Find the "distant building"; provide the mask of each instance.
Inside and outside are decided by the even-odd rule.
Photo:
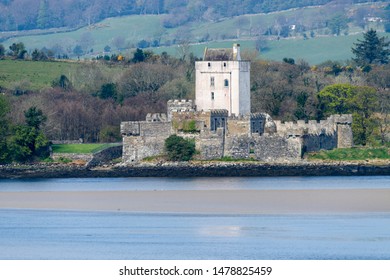
[[[195,140],[196,148],[199,152],[198,158],[210,160],[224,157],[241,158],[253,158],[264,162],[281,161],[295,161],[300,160],[305,152],[317,151],[323,149],[344,148],[351,147],[353,143],[352,131],[351,127],[352,115],[334,115],[327,119],[320,122],[314,121],[283,122],[273,120],[267,113],[250,113],[250,62],[241,60],[240,47],[237,43],[232,49],[205,49],[204,60],[196,63],[196,100],[181,100],[169,101],[167,113],[148,114],[145,121],[125,122],[121,123],[121,130],[123,137],[123,162],[137,162],[145,158],[164,154],[164,143],[169,136],[174,134]]]

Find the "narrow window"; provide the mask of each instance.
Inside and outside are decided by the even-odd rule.
[[[211,77],[210,82],[210,86],[213,87],[215,86],[215,78],[213,77]]]
[[[249,154],[255,154],[255,145],[252,141],[249,145]]]
[[[223,65],[225,68],[227,65],[225,61]]]
[[[211,63],[209,61],[208,65],[209,69],[211,67]]]
[[[228,79],[225,79],[224,81],[224,85],[225,87],[229,87],[229,83]]]
[[[211,100],[214,100],[215,98],[214,92],[211,92]]]

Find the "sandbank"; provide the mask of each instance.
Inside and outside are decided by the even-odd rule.
[[[64,210],[79,211],[119,211],[135,213],[168,213],[191,214],[302,214],[361,213],[385,213],[390,212],[390,189],[336,189],[330,190],[176,190],[154,191],[93,191],[41,192],[0,192],[0,209]]]

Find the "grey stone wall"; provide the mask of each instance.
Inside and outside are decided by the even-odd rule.
[[[301,159],[302,155],[302,139],[298,137],[296,138],[292,137],[290,138],[286,138],[275,135],[264,137],[256,137],[254,142],[255,144],[255,153],[256,159],[262,161],[266,162],[285,161],[296,161]]]
[[[243,158],[255,158],[261,161],[269,162],[278,161],[295,161],[301,159],[303,153],[327,149],[351,147],[353,143],[351,124],[352,115],[332,116],[326,120],[318,122],[314,121],[305,122],[303,121],[283,123],[279,121],[273,121],[267,114],[253,114],[245,116],[229,117],[226,123],[226,129],[219,127],[215,131],[211,131],[212,117],[225,117],[225,112],[219,116],[216,112],[185,112],[173,112],[173,121],[141,122],[134,122],[122,123],[122,134],[124,135],[123,158],[124,162],[136,162],[148,157],[162,155],[164,151],[165,139],[175,133],[186,138],[195,138],[196,147],[200,154],[198,158],[208,160],[227,156],[238,159]],[[181,123],[195,119],[198,133],[185,133],[180,127]],[[254,125],[251,121],[258,121]]]
[[[224,155],[224,136],[223,129],[218,129],[217,132],[213,133],[202,133],[200,137],[197,139],[196,144],[196,148],[200,153],[200,159],[209,160],[222,158]]]
[[[105,163],[107,163],[115,159],[122,157],[123,147],[122,145],[117,145],[119,146],[110,147],[99,152],[95,153],[94,153],[92,158],[87,164],[88,167],[91,167],[101,165]]]
[[[337,147],[337,135],[336,133],[332,134],[328,134],[322,133],[323,134],[315,135],[305,135],[301,138],[303,138],[303,152],[311,152],[318,151],[323,149],[325,150],[329,150],[333,149]]]
[[[226,137],[225,146],[225,156],[227,156],[238,159],[245,158],[254,158],[261,161],[269,162],[286,160],[289,161],[293,161],[300,160],[302,155],[302,142],[301,138],[286,138],[275,135],[261,136],[257,135],[249,136],[240,135],[242,136],[230,136]]]
[[[339,148],[349,148],[353,147],[353,135],[351,125],[345,124],[338,124],[337,127],[337,133],[338,137],[337,146]]]
[[[92,161],[93,155],[91,154],[85,154],[67,153],[53,153],[51,157],[52,159],[57,161],[63,159],[68,159],[74,161],[82,161],[86,163],[88,163],[91,159]]]
[[[237,159],[242,159],[249,158],[250,150],[250,142],[253,142],[253,139],[247,135],[230,135],[226,137],[225,146],[225,156],[231,157]]]
[[[169,137],[172,133],[172,126],[171,122],[150,122],[144,121],[142,122],[130,122],[122,123],[121,130],[123,137],[123,151],[122,158],[124,162],[137,162],[145,158],[160,155],[164,153],[164,149],[165,139]]]

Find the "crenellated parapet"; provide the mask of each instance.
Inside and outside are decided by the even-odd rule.
[[[167,114],[168,120],[172,120],[172,113],[177,112],[194,112],[196,111],[195,102],[194,104],[193,100],[169,100],[167,103]]]
[[[341,123],[345,123],[350,125],[353,120],[346,116],[333,115],[325,120],[318,121],[312,120],[307,121],[301,120],[294,122],[288,122],[274,121],[276,125],[278,134],[283,136],[296,135],[294,136],[313,135],[324,135],[322,134],[328,135],[335,134],[337,130],[337,125]]]
[[[168,121],[168,118],[166,114],[162,113],[148,113],[146,117],[146,122],[164,122]]]

